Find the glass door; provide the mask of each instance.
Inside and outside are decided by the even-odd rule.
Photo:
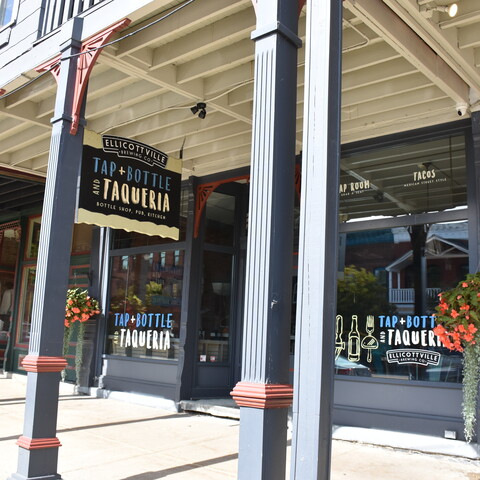
[[[247,189],[245,184],[231,183],[219,186],[209,197],[206,206],[203,221],[204,240],[203,245],[201,278],[199,287],[200,293],[194,389],[194,396],[227,396],[238,379],[239,372],[241,337],[242,295],[240,288],[243,261],[246,230],[244,201]]]

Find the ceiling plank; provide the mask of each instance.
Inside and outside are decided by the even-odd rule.
[[[136,66],[123,59],[118,59],[109,52],[103,52],[102,62],[110,65],[111,67],[116,68],[160,86],[182,95],[186,98],[195,101],[200,101],[204,98],[203,89],[203,81],[200,79],[194,80],[181,85],[177,81],[177,71],[175,66],[170,65],[156,71],[147,71]],[[236,107],[230,107],[224,100],[220,99],[209,103],[210,107],[232,116],[232,117],[250,124],[252,123],[251,112],[242,106]]]
[[[480,73],[475,67],[474,62],[474,58],[472,49],[463,49],[459,48],[461,43],[459,37],[464,28],[444,29],[432,19],[425,18],[419,10],[416,0],[385,0],[385,3],[428,44],[458,75],[462,77],[469,86],[475,90],[480,91]],[[465,12],[468,7],[468,3],[463,1],[460,8]],[[475,5],[479,2],[475,1]]]
[[[162,122],[158,128],[144,133],[135,135],[136,139],[148,145],[157,145],[161,151],[164,144],[173,141],[181,140],[180,144],[183,144],[184,139],[188,143],[190,143],[190,136],[200,134],[207,134],[210,130],[214,131],[220,127],[235,124],[238,132],[239,126],[238,121],[219,112],[214,112],[208,115],[204,120],[192,116],[191,119],[175,125],[169,125]],[[130,138],[132,137],[128,135],[119,135]],[[246,124],[240,122],[244,129]]]
[[[405,107],[416,106],[421,109],[424,105],[432,101],[444,98],[447,95],[436,86],[429,86],[427,87],[393,95],[386,100],[383,98],[375,98],[366,103],[356,104],[346,107],[342,107],[342,121],[374,115],[391,110],[399,110]]]
[[[7,116],[21,121],[51,129],[51,124],[49,119],[43,118],[37,118],[37,111],[38,105],[32,101],[28,101],[19,103],[14,106],[10,107],[6,107],[6,99],[2,99],[0,102],[0,110]]]
[[[249,37],[249,33],[254,30],[256,21],[253,9],[246,9],[237,14],[223,18],[186,36],[177,39],[173,42],[154,49],[153,56],[152,69],[156,69],[168,64],[175,63],[184,63],[186,59],[192,59],[226,46],[235,43],[244,38]]]
[[[249,38],[223,48],[218,49],[213,52],[203,55],[183,64],[178,65],[177,70],[177,81],[181,84],[202,77],[215,75],[222,71],[227,70],[235,66],[247,63],[254,59],[254,44]]]
[[[429,78],[451,98],[458,103],[468,103],[469,97],[469,89],[467,83],[440,57],[409,27],[388,7],[380,0],[344,0],[344,5],[381,36],[399,53],[407,59]]]
[[[390,99],[396,95],[432,85],[432,81],[427,78],[421,73],[417,73],[403,77],[385,81],[379,84],[374,84],[348,90],[342,94],[342,107],[368,102],[378,99],[389,97]]]
[[[159,42],[165,43],[169,42],[173,38],[181,36],[186,31],[191,31],[196,26],[197,28],[213,21],[226,17],[239,10],[240,5],[249,6],[253,9],[249,0],[245,0],[241,2],[237,0],[223,0],[220,2],[215,1],[197,2],[192,9],[188,7],[184,8],[180,15],[173,15],[127,39],[122,40],[118,49],[117,56],[122,57],[128,55],[137,50]],[[122,33],[126,34],[163,16],[162,12],[155,17],[151,18],[139,25],[138,24]]]

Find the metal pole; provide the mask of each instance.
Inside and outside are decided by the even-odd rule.
[[[292,400],[292,388],[289,383],[289,341],[291,317],[291,294],[292,274],[295,140],[297,51],[301,43],[296,33],[298,26],[298,3],[291,0],[254,0],[258,26],[252,37],[255,41],[255,87],[254,100],[248,242],[247,249],[242,369],[242,379],[233,390],[232,395],[240,407],[240,434],[238,479],[243,480],[277,480],[285,477],[288,408]]]
[[[19,449],[18,469],[9,479],[14,480],[48,480],[61,478],[57,471],[58,449],[60,445],[56,432],[60,372],[66,364],[63,354],[63,340],[66,292],[68,285],[71,243],[75,208],[77,182],[82,149],[83,129],[74,136],[69,133],[71,121],[70,115],[75,82],[77,57],[62,61],[54,112],[51,143],[45,192],[33,304],[28,357],[24,358],[23,366],[28,371],[24,426],[23,434],[18,441]],[[67,23],[64,28],[71,28],[70,39],[62,47],[62,57],[66,58],[79,51],[82,26],[81,20],[76,19]]]
[[[340,143],[341,42],[342,3],[337,0],[307,0],[307,19],[305,69],[305,87],[302,174],[302,195],[301,200],[297,303],[296,343],[294,374],[294,390],[291,479],[299,480],[329,480],[330,474],[334,364],[334,352],[338,239],[338,198]]]

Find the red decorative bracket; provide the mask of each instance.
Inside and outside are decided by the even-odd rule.
[[[122,20],[84,41],[80,50],[77,67],[72,109],[72,123],[70,129],[71,135],[76,135],[80,119],[80,111],[82,102],[85,92],[89,77],[97,59],[101,52],[101,48],[108,42],[114,33],[126,27],[131,23],[129,18]],[[56,65],[51,71],[57,83],[59,78],[61,57],[58,56],[53,59],[43,64],[36,68],[36,72],[43,72]]]
[[[77,70],[72,110],[72,124],[69,132],[73,135],[77,133],[80,117],[80,111],[83,98],[89,77],[97,58],[101,52],[101,47],[105,45],[114,33],[126,27],[132,22],[127,18],[111,26],[82,43],[80,54],[77,66]]]
[[[6,90],[2,89],[0,89],[0,96],[4,95],[6,92]]]
[[[196,199],[195,211],[194,232],[194,238],[198,238],[201,217],[206,204],[209,197],[220,185],[227,183],[233,182],[244,179],[249,179],[251,175],[245,175],[237,177],[221,180],[214,182],[203,184],[197,186]]]
[[[57,56],[50,60],[38,66],[35,70],[40,73],[50,70],[56,81],[58,84],[58,80],[60,73],[61,59],[60,61],[61,56],[57,54]]]

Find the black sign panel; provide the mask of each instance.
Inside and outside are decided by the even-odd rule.
[[[158,235],[178,240],[179,234],[181,179],[181,161],[170,157],[158,150],[133,140],[106,135],[102,137],[86,130],[84,143],[77,215],[77,222],[123,229],[151,235]]]

